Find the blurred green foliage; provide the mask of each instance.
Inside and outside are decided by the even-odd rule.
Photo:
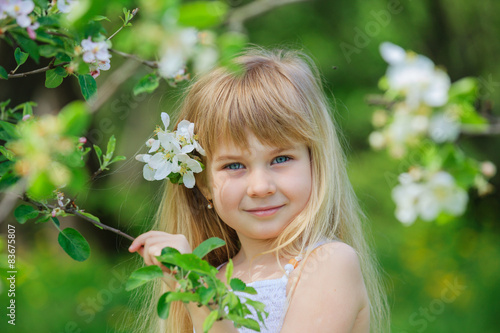
[[[499,191],[482,199],[471,192],[467,215],[446,224],[418,222],[407,228],[396,220],[390,194],[392,179],[408,167],[412,161],[393,161],[385,154],[371,151],[368,144],[373,108],[366,105],[366,95],[379,92],[377,85],[379,78],[385,73],[386,65],[378,53],[379,44],[386,40],[427,56],[447,70],[453,81],[466,76],[479,77],[480,92],[493,106],[493,115],[499,116],[500,65],[498,61],[500,24],[498,1],[436,0],[412,1],[408,0],[338,1],[316,0],[280,7],[248,21],[245,25],[251,43],[269,47],[281,46],[305,49],[317,62],[336,110],[335,116],[345,136],[351,180],[369,219],[368,231],[386,277],[392,314],[392,329],[394,333],[415,332],[497,332],[497,300],[500,295],[498,259],[500,255]],[[16,225],[19,270],[16,300],[18,306],[16,332],[116,332],[134,310],[129,305],[130,294],[121,289],[94,311],[94,317],[82,310],[89,298],[107,295],[117,270],[130,272],[136,267],[126,249],[130,242],[80,221],[66,222],[82,232],[91,243],[92,256],[84,263],[74,262],[57,245],[54,228],[35,224]],[[178,101],[183,86],[173,89],[163,82],[153,95],[132,95],[133,87],[150,69],[138,66],[131,80],[125,80],[97,112],[87,136],[92,143],[103,145],[113,133],[117,138],[116,154],[127,156],[128,161],[115,165],[110,174],[98,178],[88,193],[79,197],[81,205],[111,225],[134,236],[150,229],[150,223],[159,199],[159,184],[143,181],[140,164],[130,158],[140,150],[162,111],[170,112]],[[152,22],[159,19],[164,1],[113,1],[101,2],[98,13],[115,19],[123,6],[141,8],[133,27],[125,29],[113,39],[113,47],[151,60],[159,34]],[[58,109],[69,101],[80,97],[76,81],[51,90],[44,88],[45,75],[24,80],[0,81],[0,101],[12,97],[14,105],[24,102],[28,95],[42,110]],[[500,141],[498,137],[461,137],[458,144],[472,157],[500,165]],[[16,67],[11,49],[0,43],[0,62],[7,68]],[[106,72],[97,79],[98,89],[104,90],[113,82]],[[111,66],[129,66],[126,61],[114,54]],[[229,9],[250,2],[246,0],[227,1]],[[114,31],[118,22],[106,23],[108,31]],[[498,174],[490,181],[499,189],[500,183]],[[5,304],[5,279],[0,301]],[[2,319],[0,330],[11,329]],[[93,156],[93,171],[98,168],[98,160]],[[6,225],[11,220],[2,222],[2,232],[6,232]],[[346,55],[345,46],[354,51]]]

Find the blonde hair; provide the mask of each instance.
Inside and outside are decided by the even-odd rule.
[[[185,119],[195,123],[195,131],[209,158],[216,150],[219,142],[233,142],[245,148],[248,130],[264,143],[275,146],[284,146],[291,141],[304,143],[309,147],[314,185],[308,203],[304,209],[271,244],[277,256],[294,256],[306,250],[306,256],[310,253],[309,244],[315,244],[325,239],[338,239],[353,247],[358,255],[370,301],[372,332],[389,332],[387,303],[375,260],[368,247],[362,228],[362,221],[366,219],[360,207],[346,172],[346,160],[322,85],[318,71],[311,60],[301,52],[280,50],[269,51],[253,48],[234,60],[241,70],[234,71],[224,67],[217,68],[197,79],[188,90],[178,115],[178,121]],[[220,237],[226,241],[226,246],[211,253],[207,259],[214,266],[224,263],[238,252],[239,244],[237,234],[221,220],[214,210],[206,209],[206,201],[199,192],[166,182],[164,195],[156,217],[154,229],[185,236],[193,248],[209,237]],[[166,321],[159,320],[156,311],[156,300],[165,291],[160,283],[156,281],[148,310],[144,308],[143,316],[151,320],[140,330],[151,332],[192,332],[192,324],[182,304],[172,304],[170,316]],[[207,182],[202,177],[198,177],[197,182]]]

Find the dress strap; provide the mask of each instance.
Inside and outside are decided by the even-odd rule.
[[[217,270],[220,270],[223,266],[227,264],[227,262],[225,262],[223,263],[217,267]]]

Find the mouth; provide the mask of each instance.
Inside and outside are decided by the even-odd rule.
[[[279,205],[281,206],[272,206],[260,207],[252,209],[244,210],[247,212],[253,215],[260,217],[265,217],[270,216],[274,214],[280,210],[284,205]]]

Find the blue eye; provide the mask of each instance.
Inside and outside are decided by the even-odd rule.
[[[224,165],[224,169],[228,169],[233,170],[242,169],[244,166],[240,163],[233,163],[229,164],[225,166]]]
[[[278,163],[278,164],[286,162],[290,160],[290,157],[286,156],[280,156],[276,157],[273,161],[274,163]]]

